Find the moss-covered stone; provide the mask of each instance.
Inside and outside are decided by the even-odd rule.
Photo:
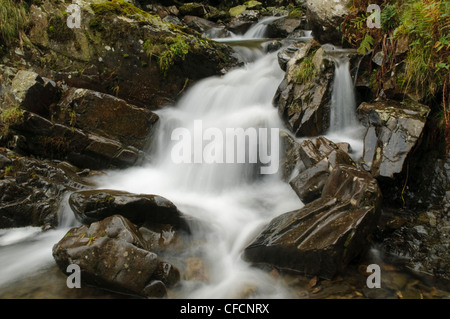
[[[229,13],[231,17],[235,17],[242,13],[243,12],[247,9],[247,6],[243,5],[238,5],[240,6],[236,6],[229,9]]]
[[[191,84],[197,79],[217,74],[233,60],[230,47],[202,38],[200,34],[191,29],[162,21],[160,17],[148,13],[123,0],[85,2],[81,2],[81,28],[70,29],[65,24],[67,4],[51,0],[44,0],[41,6],[32,6],[31,11],[34,24],[29,34],[32,45],[39,47],[39,51],[30,46],[32,64],[43,71],[42,75],[59,81],[63,81],[72,86],[89,89],[117,96],[135,105],[153,109],[172,102],[184,87],[187,78]]]

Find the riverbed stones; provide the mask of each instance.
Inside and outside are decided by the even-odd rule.
[[[245,249],[244,257],[247,261],[258,264],[269,264],[279,268],[296,271],[309,276],[318,276],[326,279],[330,279],[343,270],[347,264],[367,247],[368,238],[373,231],[379,216],[381,194],[376,180],[368,173],[349,165],[339,165],[331,173],[324,187],[320,198],[306,205],[301,209],[283,214],[273,219]]]
[[[71,264],[79,265],[81,272],[81,279],[84,283],[126,294],[131,294],[146,297],[161,297],[165,295],[165,286],[172,286],[179,282],[180,276],[178,269],[172,265],[160,259],[157,254],[147,250],[147,245],[135,225],[122,216],[114,215],[101,221],[71,229],[53,248],[53,256],[60,269],[66,273],[67,266]]]

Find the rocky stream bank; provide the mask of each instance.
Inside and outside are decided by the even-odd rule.
[[[281,132],[281,180],[289,185],[304,205],[275,217],[260,228],[241,250],[245,262],[268,273],[273,280],[280,281],[295,298],[448,298],[450,294],[450,161],[445,150],[445,139],[435,127],[433,105],[384,82],[382,91],[371,75],[384,64],[377,64],[375,52],[363,54],[349,50],[349,64],[355,85],[355,116],[360,124],[362,148],[359,154],[348,142],[333,140],[328,136],[336,65],[331,44],[341,45],[342,34],[337,28],[349,13],[346,7],[333,1],[206,1],[195,3],[137,0],[79,1],[82,27],[71,29],[66,26],[68,2],[52,0],[17,2],[24,6],[30,19],[16,40],[0,47],[0,136],[0,250],[13,248],[7,245],[8,230],[35,227],[44,233],[60,228],[62,207],[71,212],[77,223],[54,244],[52,252],[55,263],[41,271],[0,287],[0,298],[178,298],[180,284],[208,284],[212,276],[201,254],[184,257],[183,252],[207,241],[200,232],[213,226],[188,214],[160,194],[139,194],[111,189],[99,189],[96,180],[112,171],[122,171],[152,162],[154,140],[161,121],[158,111],[176,104],[188,90],[203,79],[214,76],[220,77],[242,67],[245,61],[233,44],[219,39],[243,34],[265,17],[279,17],[268,22],[262,53],[276,52],[279,68],[285,73],[273,98],[273,105],[285,127]],[[69,264],[80,265],[84,288],[69,290],[65,285],[66,269]],[[374,263],[381,266],[381,290],[366,287],[367,266]],[[242,298],[258,296],[258,289],[250,285],[231,297]],[[401,58],[406,52],[397,49],[394,54]],[[313,38],[305,37],[311,29]]]

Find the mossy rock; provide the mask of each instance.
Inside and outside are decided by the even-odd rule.
[[[67,4],[49,0],[44,0],[42,7],[32,6],[31,11],[34,24],[27,35],[30,39],[31,63],[41,70],[43,76],[59,81],[63,81],[70,86],[92,90],[116,96],[136,106],[154,109],[175,101],[178,94],[188,84],[202,78],[220,74],[222,69],[233,66],[236,61],[231,55],[231,50],[228,46],[202,38],[200,34],[191,29],[162,21],[160,17],[146,12],[123,0],[84,2],[81,6],[82,19],[80,28],[71,29],[67,27],[64,12],[67,8]]]
[[[250,1],[248,1],[243,4],[247,9],[254,10],[258,10],[262,9],[263,4],[261,2],[252,0]]]
[[[301,8],[294,8],[291,12],[290,10],[288,17],[291,18],[299,18],[303,17],[306,13],[305,9]]]
[[[243,5],[240,5],[229,9],[229,13],[231,17],[235,17],[242,13],[243,12],[247,9],[247,6]]]
[[[203,17],[207,13],[205,8],[203,5],[196,3],[186,3],[179,7],[180,14],[184,16],[186,15]]]

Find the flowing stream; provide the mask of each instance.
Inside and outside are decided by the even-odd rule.
[[[208,282],[183,282],[176,297],[187,298],[239,298],[252,291],[255,297],[270,298],[289,298],[288,290],[280,285],[267,273],[252,267],[241,259],[242,251],[262,227],[273,218],[285,212],[299,208],[303,205],[287,183],[282,182],[278,174],[260,175],[261,163],[188,163],[174,164],[172,150],[178,142],[171,140],[171,134],[178,128],[186,128],[194,138],[200,122],[202,126],[202,133],[211,128],[223,133],[223,138],[230,138],[227,129],[263,129],[282,128],[282,123],[271,101],[284,75],[278,64],[276,53],[266,54],[240,68],[221,77],[213,77],[201,81],[191,88],[175,106],[157,112],[161,119],[154,147],[152,164],[111,173],[98,180],[99,187],[124,190],[136,193],[148,193],[161,195],[173,201],[181,211],[204,222],[208,227],[197,230],[201,244],[185,251],[178,258],[199,257],[204,261]],[[204,141],[204,151],[209,145],[222,155],[221,150],[226,151],[220,138]],[[258,148],[254,148],[247,142],[247,159],[257,157]],[[259,140],[260,147],[264,146],[264,140]]]
[[[212,148],[217,159],[225,159],[224,139],[231,137],[226,129],[254,129],[258,132],[265,130],[272,133],[267,136],[269,141],[276,129],[282,129],[283,125],[272,103],[273,97],[284,75],[278,64],[276,53],[264,54],[260,47],[251,46],[257,41],[263,42],[266,26],[273,18],[259,22],[244,35],[220,41],[235,41],[233,46],[245,63],[243,67],[232,71],[222,77],[212,77],[201,81],[187,91],[177,105],[158,111],[160,121],[150,153],[151,162],[143,166],[117,171],[110,171],[107,175],[95,178],[98,188],[123,190],[135,193],[156,194],[165,197],[175,203],[182,212],[202,222],[193,226],[193,236],[198,239],[198,244],[185,248],[182,253],[168,258],[183,260],[193,257],[201,259],[207,281],[183,281],[173,294],[178,298],[240,298],[244,297],[273,298],[288,298],[292,296],[289,290],[266,272],[251,266],[241,259],[242,251],[264,225],[277,215],[303,207],[302,203],[288,184],[282,181],[278,174],[261,175],[262,162],[248,163],[250,159],[259,158],[261,148],[268,147],[267,152],[277,155],[260,135],[255,148],[248,141],[243,144],[246,148],[246,163],[223,163],[219,160],[214,163],[205,163],[204,157],[195,162],[196,154],[191,157],[192,163],[176,163],[173,151],[177,144],[171,137],[174,130],[182,128],[192,137],[191,150],[195,151],[199,142],[201,151]],[[61,219],[60,228],[42,233],[39,228],[31,227],[1,231],[0,236],[0,288],[54,265],[51,252],[52,246],[62,238],[69,228],[77,225],[65,199],[62,204],[60,213]],[[359,126],[353,111],[355,106],[352,80],[348,68],[348,61],[337,58],[335,84],[332,104],[339,105],[337,109],[332,108],[332,121],[329,136],[343,140],[342,130]],[[206,138],[204,133],[211,129],[222,134]],[[353,134],[347,134],[352,145],[355,140]],[[346,108],[341,115],[341,107]]]
[[[160,123],[151,152],[151,164],[120,171],[112,171],[97,180],[98,188],[118,189],[136,193],[157,194],[165,197],[174,202],[181,211],[202,221],[206,228],[194,225],[194,237],[198,236],[200,244],[184,250],[183,255],[176,258],[200,257],[204,264],[208,279],[204,282],[182,281],[176,292],[176,297],[187,298],[240,298],[252,290],[254,297],[273,298],[289,298],[289,291],[277,283],[273,277],[243,261],[241,257],[242,250],[264,225],[276,216],[288,211],[299,208],[303,205],[289,185],[281,181],[278,174],[260,175],[261,162],[248,163],[249,158],[258,158],[259,150],[264,147],[265,139],[258,139],[258,147],[252,148],[248,140],[245,144],[247,150],[245,163],[174,163],[172,152],[175,142],[170,139],[174,129],[183,128],[195,135],[195,125],[201,124],[203,134],[209,127],[223,132],[223,137],[230,137],[226,129],[267,129],[269,142],[273,128],[282,128],[282,123],[272,103],[272,99],[284,75],[278,64],[276,53],[264,54],[260,48],[245,46],[245,41],[253,42],[264,35],[265,21],[251,29],[252,37],[247,39],[245,35],[240,37],[242,43],[235,46],[246,63],[243,67],[232,71],[222,77],[212,77],[199,82],[187,92],[177,104],[159,111]],[[62,238],[69,228],[77,225],[65,199],[61,207],[61,224],[59,229],[45,232],[33,227],[9,230],[0,234],[0,288],[54,265],[51,252],[52,246]],[[220,152],[223,142],[217,139],[203,142]]]
[[[327,56],[334,62],[335,68],[330,109],[330,125],[326,137],[335,142],[346,142],[350,144],[352,150],[350,155],[356,160],[360,158],[363,152],[363,136],[364,128],[360,123],[356,115],[355,81],[357,74],[352,77],[350,66],[351,57],[355,54],[355,50],[338,48],[328,44],[322,46]]]

